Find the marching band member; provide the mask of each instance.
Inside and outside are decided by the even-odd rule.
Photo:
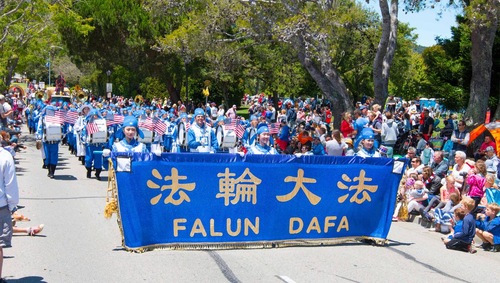
[[[161,134],[156,131],[156,128],[153,132],[153,137],[151,147],[151,152],[160,153],[164,151],[163,142],[163,137],[165,133],[165,132],[161,133]],[[156,123],[155,120],[158,119],[163,122],[165,122],[164,114],[166,114],[167,113],[163,110],[159,111],[153,111],[147,116],[153,119],[153,124]],[[152,107],[148,107],[150,108],[145,108],[148,109],[152,109]]]
[[[74,124],[66,123],[67,127],[67,132],[66,136],[67,138],[67,142],[69,146],[70,153],[72,154],[76,154],[76,140],[74,128]],[[78,111],[74,108],[70,108],[68,112],[75,112]]]
[[[73,127],[74,134],[76,139],[76,155],[82,163],[83,166],[85,163],[85,152],[86,150],[85,145],[83,142],[82,136],[82,132],[86,125],[85,120],[88,114],[93,108],[90,104],[86,104],[82,106],[81,106],[78,111],[80,114]]]
[[[250,125],[245,131],[242,138],[242,143],[245,148],[248,148],[255,144],[257,139],[257,126],[259,122],[257,116],[253,115],[250,118]]]
[[[82,131],[82,138],[85,145],[85,167],[87,170],[87,178],[91,178],[92,166],[95,170],[95,176],[97,180],[101,181],[100,174],[102,171],[102,158],[94,156],[94,151],[102,151],[107,142],[107,135],[106,122],[99,113],[97,109],[93,109],[86,115],[86,125]],[[94,123],[98,130],[97,132],[89,133],[87,125],[91,124],[89,123]]]
[[[37,131],[37,139],[42,141],[43,148],[43,152],[45,157],[44,162],[48,170],[47,176],[52,179],[54,178],[54,175],[58,161],[59,143],[62,138],[62,125],[47,121],[47,115],[51,115],[47,112],[55,112],[56,108],[51,105],[44,107],[42,116],[39,120]]]
[[[201,108],[197,108],[194,113],[195,118],[195,122],[189,128],[187,136],[187,140],[188,146],[191,152],[202,152],[209,153],[207,152],[215,153],[218,149],[218,144],[217,139],[214,132],[210,126],[206,122],[205,115],[205,111]]]
[[[267,154],[274,155],[279,154],[275,148],[271,146],[270,145],[270,139],[271,135],[268,127],[266,126],[262,126],[258,128],[257,132],[258,138],[258,142],[250,147],[247,152],[247,154],[262,154],[266,155]]]
[[[175,117],[173,113],[165,113],[167,114],[163,114],[168,116],[169,120],[165,120],[166,125],[167,123],[167,128],[165,133],[163,136],[163,145],[166,152],[178,152],[177,145],[177,125],[175,122]]]
[[[131,153],[135,152],[142,153],[149,153],[145,145],[137,140],[137,135],[140,137],[144,135],[138,126],[138,120],[133,116],[126,116],[123,123],[121,130],[124,137],[120,142],[113,144],[112,151],[115,152],[126,152]],[[103,156],[109,156],[109,150],[103,151]]]
[[[374,145],[375,143],[375,139],[373,130],[370,128],[364,128],[361,133],[360,142],[360,148],[356,155],[362,157],[381,157],[380,153],[377,151]]]

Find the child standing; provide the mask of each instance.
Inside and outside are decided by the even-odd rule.
[[[470,187],[467,195],[475,201],[475,205],[472,211],[474,217],[477,213],[476,209],[485,193],[485,187],[486,179],[485,177],[487,174],[485,162],[483,160],[479,160],[475,163],[475,167],[469,171],[468,176],[466,180]]]
[[[471,244],[476,232],[476,223],[474,218],[471,212],[474,208],[475,204],[474,200],[468,197],[464,197],[462,201],[462,207],[455,210],[455,217],[459,219],[461,214],[465,215],[461,222],[462,226],[460,228],[458,221],[455,227],[455,231],[450,239],[443,239],[447,249],[451,249],[456,250],[470,252],[472,253],[476,251],[471,248]],[[462,208],[464,212],[462,214]],[[461,231],[458,230],[461,228]]]
[[[500,252],[500,216],[496,216],[500,211],[500,206],[496,203],[492,203],[486,206],[485,214],[478,214],[476,224],[477,225],[476,232],[477,236],[484,242],[478,247],[482,247],[485,251]]]

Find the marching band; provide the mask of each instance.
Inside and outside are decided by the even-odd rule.
[[[126,151],[131,147],[131,143],[142,144],[141,152],[152,152],[156,154],[184,152],[213,153],[246,153],[249,148],[266,146],[259,142],[259,129],[269,124],[263,123],[254,115],[247,121],[239,117],[233,119],[223,116],[213,117],[212,113],[201,108],[196,108],[193,115],[188,115],[185,111],[177,113],[172,107],[169,112],[165,109],[145,106],[140,103],[133,103],[128,107],[119,107],[107,102],[93,104],[86,101],[76,101],[73,105],[63,104],[59,105],[43,103],[41,99],[34,98],[27,114],[27,122],[29,130],[36,132],[37,141],[40,145],[43,167],[47,169],[49,178],[53,178],[57,167],[59,147],[63,145],[67,145],[71,154],[74,154],[85,167],[87,178],[92,178],[93,171],[96,180],[101,180],[101,173],[107,166],[102,157],[106,157],[114,150]],[[128,133],[125,129],[126,125],[136,128],[134,140],[126,139]],[[274,142],[271,136],[268,145],[274,146]]]

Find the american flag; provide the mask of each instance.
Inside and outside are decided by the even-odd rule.
[[[274,134],[278,134],[280,129],[280,123],[278,122],[276,123],[271,123],[269,126],[269,131],[271,135]]]
[[[238,122],[234,130],[235,130],[235,132],[238,138],[241,139],[243,136],[245,132],[245,127]]]
[[[149,116],[148,118],[139,120],[138,126],[140,127],[138,128],[143,128],[149,130],[149,131],[153,131],[154,129],[154,127],[152,119]]]
[[[166,132],[167,126],[160,118],[156,117],[153,120],[154,130],[157,134],[162,135]]]
[[[75,124],[77,119],[78,119],[78,112],[72,111],[68,111],[65,116],[64,118],[64,122],[71,124]]]
[[[189,130],[190,126],[190,122],[186,122],[185,124],[185,128],[186,132]]]
[[[111,126],[112,125],[118,124],[122,124],[124,120],[124,116],[119,114],[114,114],[106,116],[106,123],[107,127]]]
[[[46,121],[47,123],[62,124],[64,123],[64,117],[65,113],[62,111],[47,111],[46,114]]]
[[[89,122],[86,127],[86,128],[88,135],[91,135],[97,132],[99,132],[99,129],[97,124],[93,122]]]
[[[239,119],[226,119],[224,120],[225,124],[224,127],[226,131],[231,130],[235,130],[236,127],[239,123]]]

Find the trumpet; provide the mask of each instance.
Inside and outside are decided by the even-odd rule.
[[[144,97],[143,99],[142,95],[136,95],[134,99],[135,104],[140,105],[142,105],[144,101]]]

